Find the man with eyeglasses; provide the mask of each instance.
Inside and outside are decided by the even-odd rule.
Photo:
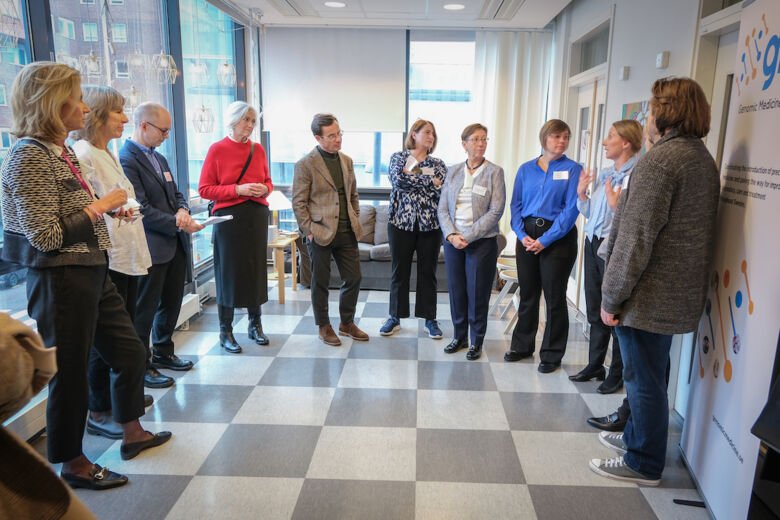
[[[341,342],[331,326],[328,311],[328,288],[330,276],[331,256],[335,260],[342,282],[339,305],[341,323],[338,328],[339,335],[346,336],[358,341],[367,341],[369,336],[355,325],[354,318],[360,288],[361,276],[357,237],[361,234],[359,219],[359,203],[352,159],[341,152],[342,134],[337,118],[331,114],[315,114],[311,124],[311,129],[318,146],[296,163],[293,184],[293,208],[299,227],[306,238],[311,260],[311,298],[316,323],[319,328],[319,337],[327,345],[340,346]]]
[[[147,369],[144,376],[144,385],[151,388],[164,388],[173,385],[174,379],[160,373],[157,369],[190,370],[194,364],[190,361],[181,359],[175,355],[172,337],[178,318],[183,296],[185,279],[190,267],[190,234],[204,228],[190,217],[187,200],[178,189],[167,161],[156,149],[167,139],[171,126],[171,116],[163,106],[155,103],[142,103],[133,112],[134,132],[132,138],[126,141],[120,152],[120,161],[125,174],[133,184],[143,217],[143,223],[153,264],[139,282],[135,321],[135,328],[147,351]],[[150,350],[150,334],[153,346]]]

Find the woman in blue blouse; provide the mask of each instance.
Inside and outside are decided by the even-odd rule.
[[[405,142],[405,150],[393,154],[390,159],[389,172],[392,188],[390,196],[388,235],[392,261],[392,274],[390,290],[389,317],[380,330],[380,335],[389,336],[400,329],[400,318],[409,318],[409,285],[413,256],[417,253],[417,278],[415,316],[426,320],[425,326],[430,338],[440,339],[443,335],[436,320],[436,270],[439,252],[442,241],[437,214],[441,187],[446,175],[446,167],[443,161],[430,155],[434,151],[437,141],[435,127],[430,121],[418,120],[411,127]]]
[[[540,295],[544,291],[547,312],[546,325],[540,351],[539,373],[549,373],[559,368],[566,349],[569,325],[566,295],[568,279],[577,255],[577,240],[575,224],[578,215],[577,200],[577,188],[582,167],[564,155],[568,147],[571,133],[569,126],[561,120],[553,119],[544,124],[539,134],[543,152],[540,156],[521,165],[516,175],[511,202],[511,226],[517,237],[516,258],[520,297],[518,320],[513,333],[510,349],[504,356],[505,361],[516,361],[533,355],[538,326]]]

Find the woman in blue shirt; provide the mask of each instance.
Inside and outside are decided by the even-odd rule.
[[[405,142],[405,150],[393,154],[390,159],[389,174],[392,187],[390,199],[388,234],[392,263],[392,273],[389,303],[389,317],[380,330],[380,335],[389,336],[400,329],[400,318],[409,318],[409,286],[414,253],[417,255],[417,278],[415,316],[426,320],[425,327],[430,338],[440,339],[443,335],[436,320],[437,288],[436,271],[442,239],[437,214],[440,192],[447,170],[443,161],[430,155],[434,151],[437,141],[435,126],[429,121],[419,119],[411,127]]]
[[[638,153],[642,146],[643,128],[636,120],[622,120],[614,123],[603,141],[605,157],[614,163],[601,172],[590,197],[586,193],[593,180],[591,175],[584,173],[580,176],[577,205],[581,213],[588,219],[585,225],[584,270],[584,286],[587,310],[587,318],[590,325],[588,365],[578,373],[569,377],[571,381],[605,380],[606,373],[603,365],[611,335],[613,339],[612,358],[609,373],[604,382],[596,390],[603,394],[614,393],[623,386],[623,367],[618,340],[613,328],[604,324],[600,318],[601,298],[601,287],[606,263],[597,254],[603,241],[609,235],[614,214],[610,199],[614,200],[631,173],[638,159]]]
[[[544,291],[547,312],[545,329],[540,351],[539,373],[550,373],[559,368],[566,349],[569,325],[566,292],[569,275],[576,259],[577,239],[575,224],[578,214],[576,202],[578,181],[582,170],[581,166],[564,155],[568,147],[571,133],[569,126],[561,120],[553,119],[544,124],[539,135],[543,151],[542,155],[521,165],[516,176],[511,201],[511,227],[517,236],[516,259],[520,297],[517,322],[512,337],[510,349],[504,356],[505,361],[516,361],[532,356],[535,350],[535,339],[538,327],[540,295]]]

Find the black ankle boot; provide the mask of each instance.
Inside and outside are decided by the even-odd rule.
[[[231,330],[224,327],[220,327],[220,331],[219,340],[221,348],[225,349],[227,352],[237,354],[242,352],[242,348],[237,342]]]
[[[248,330],[248,334],[249,338],[259,345],[264,346],[269,344],[269,338],[264,334],[261,322],[259,316],[250,316],[249,321]]]

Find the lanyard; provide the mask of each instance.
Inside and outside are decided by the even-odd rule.
[[[81,174],[67,155],[66,151],[63,149],[61,157],[67,164],[81,186],[87,193],[94,198],[94,195],[90,187],[87,183],[83,178]]]

